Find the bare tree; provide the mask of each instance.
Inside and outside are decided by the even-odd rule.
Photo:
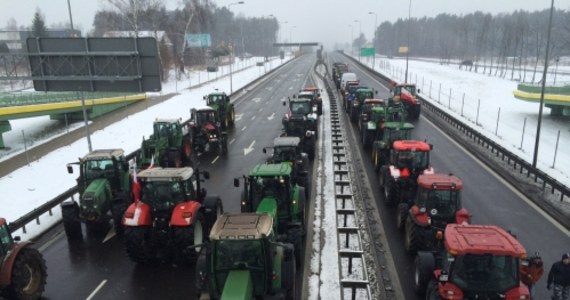
[[[107,0],[118,12],[118,13],[123,15],[129,23],[136,37],[138,37],[139,27],[141,17],[144,12],[153,11],[158,11],[164,6],[162,0]]]

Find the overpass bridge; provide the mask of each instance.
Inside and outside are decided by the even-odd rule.
[[[25,93],[21,95],[11,94],[6,94],[0,95],[0,148],[5,148],[2,134],[11,130],[10,120],[49,115],[52,120],[83,120],[82,105],[82,100],[78,93]],[[96,92],[94,93],[85,93],[85,106],[88,119],[95,118],[138,101],[146,100],[146,94]]]

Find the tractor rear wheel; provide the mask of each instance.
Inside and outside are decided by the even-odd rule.
[[[397,229],[399,230],[403,230],[405,226],[406,220],[409,213],[409,205],[406,203],[400,203],[397,208],[396,211],[396,217]]]
[[[414,263],[414,278],[413,287],[414,291],[418,294],[424,294],[432,273],[435,268],[435,260],[434,255],[430,252],[426,252],[420,251],[415,258]]]
[[[156,251],[150,239],[150,227],[126,227],[124,231],[124,237],[126,249],[128,255],[131,260],[137,263],[146,264],[151,263],[155,259],[156,255]]]
[[[205,224],[208,233],[209,231],[216,221],[218,217],[222,215],[224,211],[222,200],[217,196],[212,196],[210,197],[206,197],[203,202],[204,207],[205,211],[204,215],[206,224]]]
[[[81,223],[79,219],[79,207],[76,205],[70,206],[62,207],[62,217],[65,231],[66,235],[69,240],[78,240],[83,238],[82,230],[81,227]]]
[[[41,253],[36,249],[28,246],[22,249],[18,252],[13,265],[11,283],[9,287],[10,294],[16,299],[39,299],[44,291],[47,277],[47,270],[46,263]]]
[[[302,258],[302,248],[303,243],[304,229],[298,225],[287,230],[287,242],[293,244],[294,248],[294,254],[296,259],[296,263],[298,267],[299,266],[301,262]]]
[[[229,115],[229,124],[232,128],[235,124],[235,111],[234,107],[232,107],[230,112]]]
[[[194,264],[202,247],[197,247],[189,249],[187,248],[196,245],[203,244],[207,234],[207,230],[203,213],[199,211],[194,218],[192,225],[184,227],[181,226],[173,228],[173,240],[181,261],[185,264]]]
[[[405,232],[404,245],[406,252],[410,254],[414,254],[421,249],[425,241],[423,234],[423,229],[419,226],[414,223],[408,215],[405,227]]]
[[[395,180],[393,180],[389,174],[387,169],[384,169],[384,172],[382,173],[383,177],[383,181],[384,193],[385,203],[390,206],[396,204],[396,201],[399,197],[399,186]]]

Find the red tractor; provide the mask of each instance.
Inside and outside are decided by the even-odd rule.
[[[40,299],[45,288],[47,276],[47,269],[45,261],[41,253],[36,249],[32,247],[32,243],[28,241],[21,243],[19,237],[12,237],[10,230],[5,219],[0,217],[0,257],[1,261],[0,278],[0,288],[3,296],[9,299]]]
[[[421,104],[417,97],[417,94],[420,93],[420,89],[416,89],[416,85],[408,83],[403,83],[399,84],[395,84],[393,89],[391,91],[392,101],[397,102],[401,102],[404,106],[407,112],[407,116],[411,119],[417,120],[419,118],[421,110]]]
[[[389,165],[381,166],[379,181],[380,187],[383,191],[386,204],[391,205],[396,205],[403,201],[406,201],[414,198],[417,187],[417,179],[420,174],[433,174],[434,171],[429,162],[429,154],[433,147],[432,145],[422,141],[410,140],[399,140],[394,142],[390,154]]]
[[[219,216],[224,212],[221,199],[216,196],[206,197],[206,190],[201,188],[202,176],[207,180],[210,173],[195,171],[189,167],[181,168],[153,168],[144,170],[135,176],[140,186],[140,200],[130,205],[123,218],[125,246],[128,256],[137,263],[148,263],[159,259],[163,260],[170,259],[184,263],[193,263],[196,258],[200,248],[191,246],[202,244],[207,240],[211,227]]]
[[[519,267],[521,259],[525,259],[527,255],[525,248],[511,234],[497,226],[483,225],[471,225],[449,224],[445,230],[442,250],[433,252],[419,251],[415,259],[414,290],[418,293],[426,293],[426,299],[506,299],[511,300],[530,299],[529,291],[526,285],[520,280]]]
[[[462,224],[469,223],[470,216],[467,210],[462,207],[461,198],[461,191],[463,187],[462,181],[456,176],[449,174],[429,174],[425,175],[420,175],[417,180],[418,190],[415,197],[409,202],[401,202],[397,208],[397,227],[400,229],[405,229],[405,248],[408,253],[414,254],[419,250],[437,250],[440,239],[435,238],[443,232],[447,224],[454,223]]]
[[[322,102],[321,91],[322,90],[317,87],[313,86],[308,86],[304,88],[303,88],[302,92],[309,92],[313,93],[312,101],[312,105],[317,108],[317,113],[318,115],[322,115]]]

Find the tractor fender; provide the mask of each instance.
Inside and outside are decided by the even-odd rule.
[[[13,249],[9,253],[5,259],[4,259],[2,267],[0,271],[0,287],[5,287],[11,285],[12,273],[13,265],[20,251],[27,246],[33,243],[29,241],[23,241],[25,242],[14,243]]]
[[[429,226],[429,216],[427,211],[422,212],[418,206],[414,205],[410,210],[410,216],[412,221],[417,225],[422,227],[426,227]]]
[[[467,209],[463,208],[455,212],[455,220],[457,224],[469,224],[471,216],[469,214]]]
[[[448,294],[455,295],[453,296],[458,298],[456,299],[464,299],[464,295],[461,289],[455,284],[451,282],[445,282],[445,284],[438,282],[438,286],[437,291],[439,291],[438,295],[441,297],[443,295],[450,295]],[[504,298],[507,299],[511,299],[513,298],[507,297]],[[437,276],[436,279],[438,278]]]
[[[124,226],[134,227],[141,226],[148,226],[152,224],[151,211],[151,207],[147,204],[141,201],[137,201],[128,206],[123,218],[122,222]]]
[[[530,293],[528,288],[526,285],[519,281],[519,286],[513,288],[509,290],[505,293],[505,299],[530,299]],[[521,297],[526,295],[526,298]]]
[[[193,218],[198,212],[202,208],[202,204],[197,201],[189,201],[183,202],[178,204],[174,209],[171,216],[170,225],[173,226],[188,226],[192,225],[194,220]]]

